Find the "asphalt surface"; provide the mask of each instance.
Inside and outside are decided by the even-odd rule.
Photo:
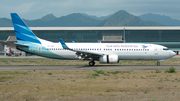
[[[0,66],[0,71],[7,70],[157,70],[157,69],[161,70],[165,70],[169,69],[172,65],[160,65],[162,66],[150,65],[146,66],[140,65],[141,66],[133,65],[103,65],[87,66],[29,66],[23,65],[25,66]],[[0,58],[42,58],[44,57],[34,56],[28,56],[16,57],[12,57],[4,56],[0,55]],[[173,67],[177,69],[175,70],[180,70],[180,65],[175,65]],[[180,55],[176,55],[178,56],[172,57],[175,58],[180,58]]]
[[[162,70],[166,70],[170,68],[171,66],[172,65],[168,65],[154,66],[156,65],[148,66],[141,66],[143,65],[137,66],[129,66],[117,65],[119,66],[113,65],[97,65],[92,67],[90,66],[0,66],[0,71],[7,70],[158,70],[156,69]],[[176,68],[176,70],[180,70],[180,65],[176,65],[172,67]]]

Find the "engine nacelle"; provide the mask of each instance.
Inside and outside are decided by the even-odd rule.
[[[118,56],[119,55],[104,55],[99,58],[100,63],[119,63]]]

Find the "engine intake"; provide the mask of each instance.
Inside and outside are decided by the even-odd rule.
[[[119,63],[118,56],[119,55],[104,55],[99,58],[100,63]]]

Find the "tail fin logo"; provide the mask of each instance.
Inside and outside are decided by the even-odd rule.
[[[149,46],[142,45],[143,50],[144,49],[148,47]]]
[[[37,37],[28,27],[19,16],[15,13],[11,13],[12,22],[14,27],[15,32],[17,40],[17,41],[19,44],[27,42],[29,42],[41,44],[41,43]]]

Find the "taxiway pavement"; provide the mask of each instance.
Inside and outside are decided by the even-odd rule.
[[[7,70],[158,70],[156,69],[162,70],[166,70],[170,68],[171,66],[172,65],[167,65],[156,66],[154,65],[144,66],[140,65],[140,66],[135,65],[137,66],[131,65],[98,65],[94,66],[0,66],[0,71]],[[177,69],[175,70],[180,70],[180,65],[175,65],[173,67]]]

